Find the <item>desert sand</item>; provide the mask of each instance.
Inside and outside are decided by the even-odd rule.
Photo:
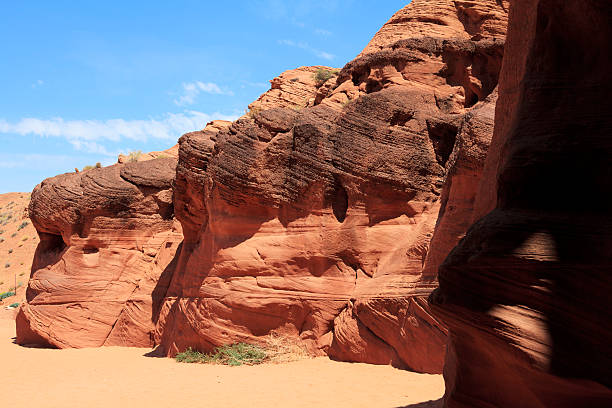
[[[400,407],[434,407],[438,404],[427,402],[440,399],[445,386],[441,375],[418,374],[385,366],[336,362],[325,358],[308,359],[291,363],[236,367],[182,364],[168,358],[145,357],[151,349],[110,347],[91,349],[71,349],[59,350],[21,347],[13,343],[15,332],[12,311],[2,310],[0,314],[0,353],[3,368],[0,377],[0,391],[3,406],[12,407],[155,407],[173,406],[182,408],[193,407],[369,407],[391,408]]]

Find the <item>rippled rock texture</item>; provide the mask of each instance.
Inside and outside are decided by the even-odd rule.
[[[439,287],[430,298],[435,313],[447,323],[450,331],[450,345],[445,367],[447,408],[490,407],[612,407],[612,305],[610,294],[612,290],[612,206],[611,195],[612,119],[610,74],[612,67],[612,8],[609,2],[572,0],[561,2],[546,0],[517,0],[512,3],[506,51],[500,80],[495,129],[474,211],[477,221],[439,269]]]
[[[478,29],[479,36],[467,31],[457,6],[436,9],[439,2],[415,1],[397,14],[363,53],[325,83],[312,83],[314,100],[261,96],[260,101],[276,101],[251,107],[251,112],[217,133],[195,132],[181,137],[175,189],[175,211],[186,236],[158,321],[156,340],[170,356],[188,347],[207,350],[217,345],[237,341],[258,342],[271,332],[300,340],[315,354],[326,354],[342,360],[394,365],[422,372],[441,372],[447,330],[431,315],[425,299],[435,285],[435,276],[423,276],[423,269],[438,217],[446,174],[454,174],[453,190],[449,186],[447,212],[476,189],[491,135],[495,93],[504,45],[503,30]],[[293,95],[292,83],[305,95],[303,72],[316,73],[319,67],[286,73],[274,80],[271,93]],[[474,13],[483,13],[500,27],[505,25],[505,11],[495,1],[474,3]],[[456,241],[442,243],[430,266],[445,257],[469,224],[470,212],[461,226],[455,228]],[[391,38],[386,35],[399,19],[410,18],[410,29]],[[424,18],[424,4],[444,17],[440,21]]]
[[[162,301],[157,287],[170,272],[172,259],[182,238],[180,226],[174,219],[171,184],[177,159],[168,158],[123,164],[77,173],[64,174],[46,180],[34,189],[28,213],[41,239],[34,257],[32,272],[26,293],[27,303],[23,304],[17,318],[17,342],[21,344],[33,343],[61,347],[93,347],[109,345],[153,346],[153,308]]]
[[[436,285],[437,266],[468,228],[491,134],[497,82],[503,54],[507,3],[493,0],[459,1],[415,0],[396,14],[357,58],[338,71],[323,67],[304,67],[288,71],[271,81],[273,87],[250,106],[249,113],[232,123],[216,123],[181,137],[175,175],[169,171],[163,182],[150,180],[158,170],[132,167],[160,163],[159,159],[125,164],[75,175],[66,175],[45,181],[33,194],[32,217],[41,235],[51,243],[39,247],[39,261],[30,282],[29,301],[20,314],[18,341],[42,340],[59,347],[110,344],[154,344],[170,356],[188,347],[206,351],[227,342],[261,342],[272,333],[303,343],[314,355],[328,355],[342,360],[393,365],[432,374],[442,370],[447,330],[431,313],[426,298]],[[169,240],[147,252],[140,240],[158,234]],[[185,241],[177,251],[172,215],[180,222]],[[138,318],[129,303],[133,293],[142,295]],[[95,296],[118,309],[96,308]],[[429,244],[436,230],[448,235]],[[146,288],[138,280],[150,275]]]

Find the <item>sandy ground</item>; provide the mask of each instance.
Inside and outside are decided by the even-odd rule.
[[[171,359],[147,357],[148,349],[110,347],[97,349],[63,350],[25,348],[14,344],[14,318],[16,311],[4,309],[6,305],[24,300],[25,290],[38,237],[25,212],[29,201],[29,194],[23,193],[0,194],[0,272],[0,293],[12,289],[16,277],[18,286],[17,295],[0,302],[0,406],[21,407],[33,406],[46,408],[97,407],[156,407],[171,406],[183,408],[196,407],[216,408],[247,407],[328,407],[433,408],[439,406],[444,387],[442,376],[417,374],[384,366],[335,362],[325,358],[312,359],[278,365],[268,364],[251,367],[235,367],[180,364]],[[28,221],[28,225],[18,230],[23,221]]]
[[[0,397],[2,407],[108,407],[225,407],[279,407],[392,408],[401,407],[422,408],[440,406],[438,401],[443,394],[444,386],[442,376],[417,374],[384,366],[335,362],[325,358],[310,359],[286,364],[236,367],[184,364],[165,358],[146,357],[147,349],[109,347],[97,349],[63,350],[24,348],[13,343],[14,331],[13,311],[2,310],[0,314]]]

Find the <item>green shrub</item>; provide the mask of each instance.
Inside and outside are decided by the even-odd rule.
[[[13,233],[11,236],[11,238],[13,238],[17,236],[17,233]]]
[[[95,167],[96,168],[101,168],[102,166],[100,162],[96,162]]]
[[[26,237],[24,237],[23,236],[22,241],[24,241],[24,242],[28,240],[28,239],[27,235]]]
[[[190,363],[204,363],[209,362],[209,357],[208,355],[192,349],[190,347],[186,350],[177,354],[175,358],[177,362]]]
[[[81,169],[82,172],[90,170],[94,168],[94,166],[88,165],[84,167],[83,167],[82,171]]]
[[[5,263],[5,268],[9,268],[11,266],[10,263]]]
[[[136,150],[138,151],[132,151],[127,154],[127,161],[130,162],[134,162],[138,161],[138,160],[142,154],[142,151],[140,150]]]
[[[10,291],[6,292],[0,293],[0,300],[7,299],[5,298],[11,297],[15,295],[15,292],[13,291]]]
[[[261,364],[268,358],[265,350],[257,346],[244,343],[237,343],[218,347],[212,353],[207,354],[196,351],[189,348],[175,357],[178,362],[193,363],[205,363],[222,364],[232,366]]]
[[[249,110],[245,110],[245,115],[252,119],[254,119],[257,114],[262,111],[262,108],[258,107],[255,107]]]
[[[18,226],[18,231],[19,231],[28,226],[29,224],[28,220],[23,222]]]
[[[318,85],[321,85],[326,82],[333,77],[338,75],[339,74],[339,70],[332,70],[321,68],[319,69],[318,69],[314,75],[314,78]]]
[[[20,304],[16,302],[17,303],[12,303],[12,304],[8,306],[11,308],[15,308],[19,307]]]
[[[9,254],[13,253],[13,249],[9,249],[8,252]]]

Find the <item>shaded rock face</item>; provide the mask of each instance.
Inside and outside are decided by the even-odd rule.
[[[516,0],[512,5],[505,58],[500,80],[495,129],[474,211],[477,221],[439,269],[439,287],[429,299],[436,313],[450,329],[450,344],[445,369],[447,388],[446,407],[612,407],[612,345],[611,314],[612,216],[610,159],[612,152],[609,75],[612,65],[612,53],[609,42],[612,37],[612,9],[609,3],[597,1]]]
[[[66,174],[47,179],[34,189],[28,212],[41,240],[34,256],[32,271],[26,294],[27,302],[21,307],[17,319],[17,343],[22,344],[34,343],[60,347],[93,347],[106,345],[153,346],[153,309],[155,303],[159,304],[163,295],[155,288],[170,272],[171,262],[182,237],[179,224],[174,221],[171,184],[177,159],[168,158],[119,165],[78,173]]]
[[[415,1],[398,13],[356,60],[346,65],[336,76],[323,84],[307,81],[321,67],[305,68],[276,77],[271,90],[250,107],[252,111],[223,130],[188,133],[180,139],[174,201],[176,214],[186,236],[159,316],[155,340],[170,356],[188,347],[207,351],[218,345],[237,341],[258,342],[271,332],[303,341],[313,354],[326,354],[342,360],[394,365],[422,372],[441,372],[447,330],[431,315],[425,299],[435,285],[435,276],[423,276],[423,268],[438,217],[445,176],[453,172],[455,190],[446,194],[454,200],[473,200],[491,134],[495,91],[503,52],[503,30],[484,29],[468,33],[453,2],[438,10],[438,2]],[[494,1],[470,2],[475,13],[481,13],[496,24],[482,23],[482,27],[505,27],[505,9]],[[455,230],[456,240],[442,244],[428,269],[432,271],[467,227],[472,213],[466,209],[465,222]],[[410,30],[398,36],[386,36],[400,15],[410,19]],[[424,5],[441,16],[445,24],[422,19]],[[281,89],[284,95],[316,95],[304,106],[300,100],[278,96]]]

